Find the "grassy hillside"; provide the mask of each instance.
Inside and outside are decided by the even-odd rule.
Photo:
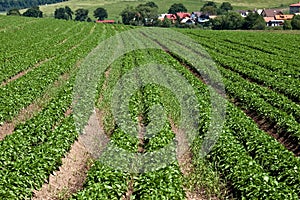
[[[135,6],[141,3],[149,2],[146,0],[69,0],[69,1],[56,4],[41,6],[41,10],[44,12],[45,16],[53,16],[54,10],[59,7],[69,6],[71,9],[75,10],[79,8],[85,8],[90,10],[90,17],[92,17],[94,10],[98,7],[103,7],[108,10],[109,18],[114,19],[119,19],[119,14],[127,5],[131,6]],[[268,0],[264,1],[260,0],[250,0],[252,1],[244,0],[228,0],[234,7],[236,9],[249,9],[260,8],[283,7],[287,7],[289,4],[297,2],[294,0]],[[199,1],[191,0],[163,0],[165,1],[157,0],[153,0],[159,7],[161,13],[167,12],[168,8],[174,3],[183,3],[187,8],[189,12],[195,11],[199,10],[202,5],[204,4],[204,0]],[[219,4],[227,0],[213,0]]]

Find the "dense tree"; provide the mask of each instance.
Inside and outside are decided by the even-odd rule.
[[[244,23],[244,21],[243,17],[239,14],[235,12],[230,12],[225,15],[215,18],[212,22],[213,27],[212,28],[216,30],[220,30],[225,29],[230,30],[241,29]]]
[[[27,9],[23,14],[23,16],[29,17],[42,18],[43,16],[42,10],[41,12],[39,8],[40,7],[34,7]]]
[[[216,8],[212,6],[206,6],[202,8],[201,7],[201,12],[202,12],[206,15],[216,15],[218,12],[217,8]]]
[[[68,20],[69,16],[66,14],[65,9],[66,8],[57,8],[54,13],[54,18],[59,19],[63,19]]]
[[[205,3],[200,10],[202,12],[206,15],[216,15],[217,13],[217,6],[214,2],[210,1],[209,1]]]
[[[235,30],[236,29],[241,29],[243,25],[244,21],[243,17],[238,13],[234,12],[230,12],[228,13],[224,16],[224,20],[223,29]]]
[[[77,9],[75,12],[75,21],[86,21],[88,17],[88,12],[90,12],[86,9]]]
[[[21,15],[19,11],[19,9],[15,8],[14,9],[10,9],[7,13],[7,15],[21,16],[19,15]]]
[[[161,26],[164,27],[171,27],[172,23],[171,20],[166,17],[165,16]]]
[[[169,14],[176,14],[178,12],[187,12],[187,10],[185,6],[181,3],[176,3],[172,5],[171,6],[168,11]]]
[[[127,25],[131,24],[136,15],[137,12],[136,12],[135,8],[127,6],[120,14],[122,18],[122,22]]]
[[[57,3],[60,2],[65,1],[67,0],[0,0],[0,11],[6,11],[11,9],[14,8],[20,9],[33,7],[41,5]]]
[[[157,4],[156,4],[153,2],[148,2],[143,5],[148,6],[154,8],[158,8]]]
[[[225,11],[228,12],[228,11],[233,9],[232,5],[228,2],[223,2],[220,7],[220,9]]]
[[[139,4],[136,8],[130,7],[125,8],[121,13],[122,20],[124,24],[139,25],[152,26],[156,24],[157,24],[158,12],[158,7],[154,6],[154,4],[147,2],[149,3],[143,4]]]
[[[147,26],[152,25],[153,25],[157,19],[158,17],[158,7],[153,7],[149,6],[146,4],[141,4],[137,6],[136,9],[137,12],[136,17],[137,20],[143,22],[141,23]]]
[[[247,17],[245,17],[245,20],[243,26],[244,29],[252,29],[261,30],[265,29],[266,24],[262,16],[256,13],[249,13]]]
[[[67,6],[64,8],[59,8],[55,10],[54,14],[54,18],[59,19],[63,19],[67,20],[71,19],[72,21],[72,17],[73,11]]]
[[[292,29],[296,30],[300,30],[300,15],[295,15],[292,20],[291,23]]]
[[[211,6],[215,8],[217,8],[217,6],[215,2],[211,1],[207,1],[203,6],[202,8],[203,8],[207,6]]]
[[[74,13],[71,9],[70,7],[66,6],[65,8],[65,12],[68,16],[70,20],[72,20],[72,16]]]
[[[291,21],[289,20],[285,20],[283,27],[284,30],[291,30],[292,28]]]
[[[98,20],[103,20],[108,17],[108,13],[107,13],[106,9],[99,7],[101,8],[97,8],[94,12],[94,17],[100,19]]]

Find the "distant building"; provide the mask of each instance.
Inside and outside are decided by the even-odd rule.
[[[169,18],[167,19],[171,20],[172,24],[173,22],[174,24],[177,19],[176,15],[172,14],[160,14],[158,18],[158,19],[162,21],[166,18]]]
[[[293,14],[300,13],[300,1],[299,3],[293,4],[290,5],[290,14]]]
[[[247,17],[250,12],[246,10],[238,10],[235,12],[239,13],[242,17]]]
[[[113,24],[116,22],[113,20],[98,20],[95,22],[100,23]]]
[[[192,17],[191,16],[191,14],[189,13],[181,12],[177,12],[176,15],[179,19],[188,18]]]

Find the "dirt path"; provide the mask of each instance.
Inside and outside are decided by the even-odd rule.
[[[194,167],[192,163],[192,158],[193,156],[189,146],[188,140],[185,133],[183,131],[176,127],[174,123],[170,120],[171,128],[172,126],[172,131],[175,135],[176,141],[178,142],[176,151],[178,164],[179,164],[180,170],[184,177],[188,177],[193,173],[194,169]],[[207,199],[196,187],[196,189],[192,191],[184,187],[182,188],[185,190],[186,198],[188,200],[205,200]]]
[[[105,148],[109,140],[105,137],[103,129],[99,125],[101,119],[98,118],[99,114],[96,110],[91,116],[87,126],[85,127],[84,134],[80,135],[78,139],[71,147],[71,149],[64,159],[62,159],[62,164],[57,171],[53,172],[53,175],[51,174],[48,182],[44,184],[40,190],[34,192],[33,200],[42,199],[40,200],[49,199],[67,199],[73,194],[82,189],[87,176],[87,173],[90,168],[93,161],[98,156],[100,156],[101,151]]]
[[[89,120],[87,125],[84,130],[84,133],[78,137],[78,140],[72,145],[70,150],[66,157],[62,159],[62,164],[57,171],[56,171],[49,177],[49,181],[43,185],[41,189],[37,191],[34,191],[34,200],[41,199],[39,200],[50,199],[68,199],[73,194],[77,192],[82,189],[86,180],[88,171],[89,170],[94,159],[96,159],[101,155],[101,151],[105,148],[109,141],[109,138],[105,134],[103,128],[103,117],[102,113],[99,109],[95,109]],[[65,116],[70,115],[73,110],[69,109],[65,112]],[[109,70],[104,73],[107,80],[109,74]],[[107,86],[103,86],[104,88]]]

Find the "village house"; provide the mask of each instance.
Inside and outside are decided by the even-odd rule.
[[[290,7],[290,14],[295,14],[300,13],[300,1],[299,3],[293,4],[292,4],[288,7]]]
[[[262,13],[261,11],[261,16],[263,17],[265,21],[267,26],[282,26],[284,23],[284,19],[276,19],[275,16],[283,16],[283,12],[281,10],[277,9],[263,9]]]
[[[102,23],[109,24],[113,24],[116,22],[113,20],[96,20],[97,23]]]
[[[172,24],[173,22],[174,24],[177,19],[176,15],[174,14],[168,14],[164,13],[166,14],[160,14],[158,18],[158,19],[162,21],[166,18],[169,18],[167,19],[171,20]]]

